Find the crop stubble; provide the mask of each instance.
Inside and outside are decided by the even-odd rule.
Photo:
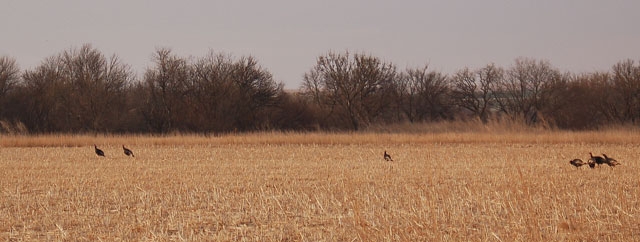
[[[265,143],[130,145],[137,158],[126,157],[118,144],[101,145],[107,157],[96,157],[92,146],[72,147],[0,147],[0,189],[0,238],[7,240],[217,240],[279,241],[286,240],[324,241],[435,240],[507,241],[522,240],[640,240],[638,160],[638,144],[604,144],[525,142],[431,143],[412,144],[399,142],[362,144],[272,144]],[[595,154],[608,153],[623,164],[615,168],[577,169],[567,163],[572,158],[587,159],[590,151]],[[381,156],[385,149],[393,156],[394,162],[386,162]]]

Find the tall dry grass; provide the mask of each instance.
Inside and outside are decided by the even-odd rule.
[[[398,143],[411,144],[452,143],[593,143],[614,143],[621,144],[640,143],[640,129],[613,128],[604,130],[588,131],[523,130],[515,131],[505,131],[493,132],[493,130],[436,132],[392,132],[380,130],[371,131],[339,133],[325,132],[263,132],[215,135],[187,134],[177,134],[164,136],[152,135],[103,135],[69,134],[31,135],[0,135],[0,147],[79,147],[96,145],[154,145],[158,146],[173,145],[197,145],[258,144],[316,144],[320,145],[335,144],[394,144]]]
[[[244,241],[443,241],[640,241],[640,184],[637,161],[640,157],[637,133],[620,130],[594,132],[506,132],[499,134],[487,132],[468,132],[405,134],[374,132],[344,134],[322,133],[261,133],[219,136],[180,135],[167,137],[135,136],[52,135],[43,137],[3,136],[0,152],[0,239],[12,241],[73,240],[80,241],[176,241]],[[576,169],[567,163],[572,158],[588,159],[588,152],[605,153],[618,159],[623,164],[617,168]],[[136,152],[136,158],[125,157],[120,144],[126,144]],[[93,152],[92,143],[96,143],[106,152],[107,158],[97,157]],[[385,149],[394,157],[394,163],[385,162],[381,156]]]

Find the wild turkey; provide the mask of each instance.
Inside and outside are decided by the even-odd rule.
[[[605,159],[605,163],[611,167],[615,167],[615,166],[620,164],[616,159],[609,157],[605,154],[603,152],[602,156],[603,155]]]
[[[569,162],[569,163],[577,168],[582,167],[580,166],[587,164],[580,159],[574,159]]]
[[[387,161],[393,161],[391,157],[386,151],[385,149],[384,154],[384,159]]]
[[[135,157],[134,153],[129,149],[127,148],[123,145],[122,147],[124,151],[124,153],[125,155]]]
[[[105,157],[105,155],[103,151],[101,149],[97,148],[98,147],[94,144],[95,153],[99,156],[101,156]]]
[[[599,156],[593,156],[591,152],[589,153],[591,157],[590,160],[594,162],[598,165],[599,168],[602,164],[606,163],[606,161],[603,157]]]

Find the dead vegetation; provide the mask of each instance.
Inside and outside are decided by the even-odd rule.
[[[2,138],[0,152],[0,240],[71,240],[86,241],[143,240],[298,241],[441,241],[511,241],[614,240],[631,241],[640,239],[638,160],[638,142],[632,133],[611,138],[612,142],[574,142],[575,137],[590,137],[590,133],[550,133],[527,136],[459,136],[371,134],[275,134],[259,134],[215,137],[193,136],[157,137],[81,136],[79,143],[59,137],[48,142],[60,142],[65,145],[44,145],[41,137]],[[609,154],[625,164],[615,169],[577,170],[566,162],[575,157],[587,157],[590,151]],[[136,151],[136,158],[127,157],[122,150],[123,144]],[[393,154],[394,162],[385,162],[381,154],[385,150]],[[98,157],[94,152],[94,141],[105,153],[107,157]]]

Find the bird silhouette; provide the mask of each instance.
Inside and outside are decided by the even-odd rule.
[[[391,157],[386,151],[385,149],[384,154],[384,159],[387,161],[393,161]]]
[[[586,164],[585,162],[580,159],[574,159],[570,161],[569,162],[569,163],[577,168],[581,167],[581,166]]]
[[[103,151],[101,149],[97,148],[98,147],[94,144],[95,153],[99,156],[101,156],[105,157],[105,155]]]
[[[123,145],[122,147],[124,151],[124,153],[125,155],[135,157],[134,153],[129,149],[127,148]]]
[[[609,165],[611,167],[615,167],[615,166],[620,164],[616,159],[609,157],[605,154],[603,152],[602,156],[603,155],[605,159],[605,164]]]
[[[603,157],[599,156],[593,156],[593,154],[591,152],[589,153],[591,157],[590,160],[591,161],[596,162],[594,163],[598,165],[599,168],[602,164],[606,163],[606,161]]]

